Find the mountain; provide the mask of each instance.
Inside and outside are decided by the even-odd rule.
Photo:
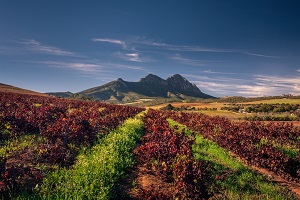
[[[184,95],[190,96],[204,98],[208,98],[208,95],[205,94],[201,92],[199,88],[194,84],[191,83],[186,79],[180,75],[178,74],[176,74],[170,77],[166,80],[169,85],[176,90],[177,93],[186,94]]]
[[[212,96],[202,93],[200,89],[196,85],[191,83],[186,79],[180,75],[176,74],[170,77],[165,80],[153,74],[149,74],[144,78],[141,79],[137,82],[131,82],[125,81],[120,78],[116,80],[100,86],[88,89],[73,95],[77,96],[85,96],[96,99],[101,100],[112,102],[131,102],[136,101],[140,99],[159,98],[177,97],[183,99],[190,97],[203,98],[212,98]]]

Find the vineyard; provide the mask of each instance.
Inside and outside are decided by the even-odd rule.
[[[234,122],[222,117],[210,117],[204,114],[154,110],[135,107],[108,104],[100,102],[78,101],[51,97],[30,95],[5,92],[0,92],[0,190],[2,199],[129,199],[288,199],[299,199],[299,191],[293,193],[286,188],[273,182],[271,178],[259,174],[245,165],[259,167],[270,171],[292,184],[299,186],[300,180],[300,128],[287,123],[265,123],[254,121]]]
[[[21,189],[31,190],[38,184],[42,182],[44,171],[51,171],[58,167],[68,167],[73,165],[80,150],[84,147],[91,147],[97,141],[121,124],[127,119],[134,116],[143,110],[140,108],[112,105],[101,103],[78,101],[27,95],[8,93],[1,93],[0,116],[0,131],[1,149],[5,148],[1,156],[1,190],[3,195],[9,195],[10,189],[16,190]],[[23,144],[27,139],[27,145]]]

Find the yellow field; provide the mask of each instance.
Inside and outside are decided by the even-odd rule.
[[[258,104],[262,103],[271,104],[275,104],[279,103],[280,104],[284,103],[295,104],[300,104],[300,99],[291,99],[285,98],[283,99],[273,99],[267,100],[257,101],[242,103],[245,104]]]
[[[177,102],[173,102],[175,103],[171,103],[173,107],[179,108],[183,106],[188,107],[194,107],[197,109],[192,112],[197,112],[205,114],[212,116],[216,116],[217,115],[229,118],[234,119],[242,118],[244,115],[248,115],[246,114],[232,112],[225,110],[219,110],[223,107],[226,106],[225,103],[189,103]],[[168,103],[164,104],[148,107],[154,109],[159,109],[168,105]],[[209,108],[207,109],[213,108],[217,108],[217,110],[202,110],[198,111],[197,108],[202,109]]]
[[[173,107],[179,108],[183,106],[186,107],[195,107],[196,110],[191,111],[193,112],[197,112],[213,116],[220,115],[218,116],[226,117],[232,119],[237,119],[242,118],[245,116],[253,115],[254,114],[246,113],[241,113],[233,112],[225,110],[219,110],[223,107],[229,107],[231,103],[217,103],[219,102],[211,103],[193,103],[177,102],[173,102],[175,103],[171,103]],[[279,103],[280,104],[284,103],[295,104],[300,104],[300,99],[290,99],[284,98],[286,99],[276,99],[257,101],[250,102],[236,103],[237,104],[258,104],[262,103],[269,104],[275,104]],[[168,105],[170,103],[164,103],[166,104],[162,104],[149,107],[147,108],[158,109],[159,109]],[[198,111],[198,108],[203,109],[207,108],[208,109],[215,108],[218,110],[202,110]]]
[[[211,103],[191,103],[179,102],[175,102],[170,104],[175,107],[188,106],[198,108],[216,108],[219,110],[223,107],[228,106],[231,104],[229,103],[217,103],[219,102]],[[258,104],[262,103],[269,104],[275,104],[279,103],[280,104],[284,103],[295,104],[300,104],[300,99],[290,99],[284,98],[286,99],[279,99],[263,100],[259,101],[247,102],[235,103],[238,104]],[[170,103],[165,103],[166,104],[162,104],[148,107],[148,108],[157,109],[164,107]]]

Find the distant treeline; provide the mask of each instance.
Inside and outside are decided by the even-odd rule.
[[[282,104],[259,104],[250,106],[246,108],[245,107],[245,112],[253,113],[264,112],[273,112],[277,113],[288,112],[293,113],[291,112],[296,112],[299,108],[299,104],[290,104],[284,103]]]
[[[246,116],[242,119],[253,121],[300,121],[300,112],[298,115],[294,115],[286,114],[282,115],[268,114],[257,115],[251,116]]]
[[[259,97],[248,97],[236,96],[217,98],[202,99],[200,98],[187,98],[183,100],[184,102],[189,103],[216,103],[214,102],[223,103],[245,103],[249,102],[266,100],[281,99],[286,99],[284,98],[293,99],[300,99],[300,96],[290,96],[286,95],[288,96],[277,96]],[[165,99],[161,99],[158,101],[164,101],[165,103],[172,102],[169,100],[174,100],[176,99],[167,98],[163,98]],[[154,101],[152,103],[154,104],[159,103]],[[182,101],[182,100],[177,98],[176,100]]]
[[[241,112],[241,110],[248,113],[267,113],[271,112],[278,113],[288,112],[290,113],[299,112],[299,104],[291,104],[285,103],[279,104],[268,104],[262,103],[260,104],[233,104],[229,106],[222,107],[221,110],[226,110],[236,112]]]
[[[214,99],[212,99],[208,100],[212,102],[229,103],[242,103],[247,102],[260,101],[265,100],[278,99],[282,99],[286,98],[291,99],[300,99],[300,96],[278,96],[260,97],[248,97],[248,98],[240,96],[232,96],[234,97],[229,97]]]

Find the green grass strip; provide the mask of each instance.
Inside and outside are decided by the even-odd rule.
[[[263,176],[250,169],[246,168],[241,162],[234,158],[226,151],[215,143],[206,139],[197,134],[195,143],[193,147],[194,156],[199,159],[204,160],[211,162],[217,171],[217,174],[223,174],[225,180],[218,180],[217,183],[223,198],[224,196],[229,199],[292,199],[296,199],[294,195],[286,189],[274,183],[273,183]]]
[[[124,174],[126,168],[133,166],[135,162],[131,152],[136,145],[136,141],[143,135],[143,121],[139,118],[134,119],[129,119],[118,129],[109,133],[106,137],[102,138],[100,142],[91,149],[80,154],[77,161],[72,169],[68,170],[66,169],[62,169],[54,172],[44,179],[43,184],[40,190],[40,198],[45,199],[110,199],[113,195],[111,191],[115,184]]]
[[[217,199],[275,199],[281,200],[288,199],[297,199],[294,194],[289,191],[285,188],[278,185],[272,182],[263,176],[250,169],[246,167],[239,161],[235,158],[230,155],[229,152],[220,147],[216,143],[206,139],[201,136],[202,135],[196,134],[196,140],[193,146],[193,153],[196,159],[205,160],[209,162],[213,165],[216,170],[215,173],[221,178],[216,179],[216,184],[212,189],[219,192],[214,198]],[[169,119],[170,126],[172,127],[177,126],[181,132],[184,128],[186,132],[187,130],[187,134],[191,134],[191,131],[185,126],[174,121]]]

